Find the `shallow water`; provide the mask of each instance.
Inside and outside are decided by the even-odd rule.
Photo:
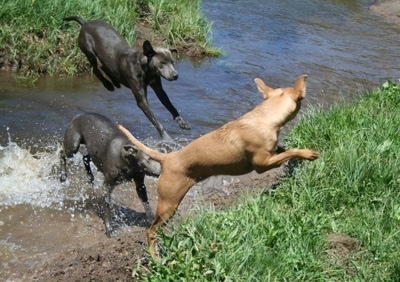
[[[216,1],[207,0],[203,2],[204,12],[213,23],[213,43],[224,51],[224,57],[193,62],[184,58],[178,62],[179,79],[174,82],[163,81],[164,88],[181,114],[192,126],[191,131],[182,131],[149,90],[149,100],[151,107],[170,135],[182,144],[242,115],[261,101],[261,96],[256,90],[253,79],[259,77],[272,87],[291,86],[297,76],[308,73],[306,105],[329,105],[343,98],[349,98],[360,90],[376,86],[388,79],[397,80],[400,76],[399,56],[400,52],[399,28],[368,10],[369,1],[312,0],[306,1],[273,0],[237,1],[226,0]],[[59,144],[67,124],[74,115],[83,112],[99,112],[125,125],[141,139],[151,144],[159,142],[157,132],[137,107],[129,89],[123,88],[112,93],[103,88],[94,77],[56,78],[39,79],[34,86],[17,84],[11,75],[2,73],[0,79],[0,279],[8,279],[28,266],[33,267],[46,258],[69,247],[85,246],[104,238],[101,221],[93,210],[87,208],[87,203],[94,193],[101,193],[101,174],[96,175],[95,188],[89,186],[82,171],[81,159],[78,155],[71,163],[73,173],[67,183],[60,185],[57,174]],[[123,185],[116,190],[114,200],[118,205],[127,207],[141,216],[143,211],[135,192],[129,185]],[[149,191],[155,202],[154,179],[148,179]]]

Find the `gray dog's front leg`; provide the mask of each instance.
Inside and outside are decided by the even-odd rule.
[[[154,218],[154,214],[152,210],[148,201],[146,202],[142,202],[144,207],[147,219],[150,224],[152,222]]]
[[[102,202],[104,214],[103,215],[103,220],[106,230],[106,234],[108,237],[112,237],[115,233],[115,230],[112,225],[112,220],[111,197],[112,187],[108,187],[108,190],[106,194],[103,199],[103,204]]]
[[[138,107],[139,107],[150,121],[155,127],[158,132],[163,139],[172,139],[168,134],[164,128],[158,121],[155,117],[151,110],[150,110],[147,99],[145,98],[140,94],[139,95],[135,95]]]

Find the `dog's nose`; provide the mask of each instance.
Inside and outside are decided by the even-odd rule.
[[[178,74],[174,74],[173,76],[173,80],[177,80],[178,78]]]

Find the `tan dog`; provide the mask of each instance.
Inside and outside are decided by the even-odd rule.
[[[258,89],[262,94],[265,100],[251,111],[234,121],[230,122],[215,130],[193,141],[180,150],[165,154],[147,147],[130,134],[128,130],[119,125],[120,128],[139,149],[161,164],[162,170],[158,183],[158,192],[159,198],[155,218],[147,233],[150,255],[155,258],[155,239],[156,227],[161,224],[165,224],[173,215],[184,196],[193,185],[214,175],[239,175],[248,173],[254,170],[259,173],[278,167],[290,159],[295,158],[314,160],[320,155],[316,152],[308,149],[299,149],[277,150],[278,135],[282,127],[298,113],[301,105],[301,100],[305,98],[306,90],[305,80],[307,75],[298,77],[293,88],[283,88],[273,89],[269,87],[260,79],[255,79]]]

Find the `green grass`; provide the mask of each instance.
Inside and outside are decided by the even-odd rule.
[[[141,278],[148,281],[400,281],[400,98],[400,86],[387,81],[381,88],[367,93],[360,99],[349,104],[336,105],[327,110],[312,108],[288,134],[285,142],[288,147],[312,148],[321,152],[321,157],[313,162],[303,162],[291,169],[273,192],[244,197],[237,205],[222,211],[204,209],[187,218],[178,218],[175,223],[169,224],[168,231],[160,229],[159,238],[162,257],[161,263],[152,262]]]
[[[166,1],[162,0],[118,0],[114,1],[98,0],[89,1],[77,0],[69,1],[51,0],[0,0],[0,58],[4,65],[11,65],[18,74],[30,77],[35,77],[45,74],[64,74],[71,75],[84,72],[89,69],[89,65],[77,45],[77,39],[79,28],[78,23],[67,23],[62,21],[63,16],[78,15],[86,20],[95,19],[104,19],[117,29],[127,41],[132,45],[136,39],[135,25],[144,10],[150,11],[144,16],[154,24],[154,29],[161,33],[168,40],[168,44],[173,45],[193,38],[194,44],[206,48],[208,55],[214,52],[209,37],[211,26],[200,11],[200,0],[193,1],[175,0]]]
[[[150,18],[156,30],[158,30],[167,35],[167,38],[175,45],[181,42],[190,43],[198,43],[205,51],[208,55],[217,56],[221,54],[221,51],[212,47],[210,35],[211,35],[211,24],[201,12],[200,1],[189,1],[183,0],[179,1],[159,0],[149,0],[149,8],[151,12]]]

